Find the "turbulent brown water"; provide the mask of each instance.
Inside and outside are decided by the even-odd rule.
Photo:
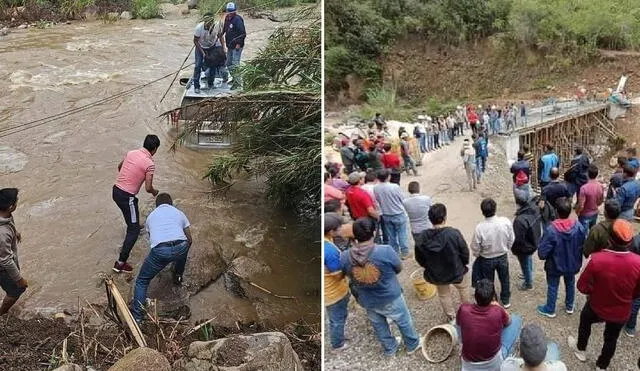
[[[261,286],[281,295],[294,296],[295,300],[279,299],[257,291],[249,294],[250,299],[234,297],[225,290],[220,279],[189,298],[194,319],[217,317],[220,324],[230,324],[237,320],[267,322],[277,325],[301,319],[314,323],[319,323],[320,303],[319,293],[320,279],[319,245],[317,236],[300,236],[293,220],[272,208],[261,192],[261,182],[251,179],[232,189],[224,199],[209,199],[207,182],[201,179],[213,152],[179,148],[174,154],[168,150],[171,139],[167,122],[156,118],[160,113],[179,104],[181,90],[177,83],[161,105],[159,101],[169,83],[168,79],[133,94],[45,125],[8,136],[0,132],[0,186],[20,187],[20,204],[14,218],[24,238],[20,248],[20,264],[30,286],[17,308],[21,315],[48,314],[76,307],[79,299],[94,303],[104,303],[105,295],[100,276],[110,272],[126,230],[121,214],[111,199],[111,190],[116,174],[116,166],[126,151],[140,147],[145,134],[154,133],[160,136],[162,145],[156,156],[156,188],[169,193],[191,221],[195,241],[190,254],[186,280],[203,286],[211,279],[205,275],[208,262],[200,260],[215,246],[222,248],[224,257],[247,255],[270,266],[272,272],[249,278]],[[190,49],[196,16],[186,16],[171,20],[123,21],[112,24],[82,22],[45,29],[16,30],[0,40],[0,130],[51,115],[102,99],[177,70]],[[278,24],[269,21],[245,18],[248,31],[244,59],[254,55]],[[146,239],[140,238],[129,261],[136,267],[140,266],[148,250]],[[153,207],[152,196],[143,193],[139,196],[143,219]]]

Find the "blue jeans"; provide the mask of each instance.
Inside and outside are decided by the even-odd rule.
[[[418,138],[420,146],[420,150],[422,153],[426,153],[427,152],[426,139],[426,134],[420,134],[420,135]]]
[[[519,337],[522,327],[523,322],[522,317],[516,314],[510,314],[511,323],[501,331],[501,350],[503,358],[506,358],[514,353],[516,343]],[[458,335],[459,340],[460,338],[460,344],[462,344],[462,337],[461,330],[459,326],[455,325]]]
[[[402,214],[392,215],[383,215],[383,231],[388,232],[388,241],[395,251],[404,255],[409,253],[408,232],[407,230],[408,226],[408,220],[406,215],[403,212]]]
[[[508,255],[504,253],[504,255],[492,258],[485,258],[481,256],[477,257],[473,265],[473,269],[478,270],[478,274],[471,273],[475,278],[473,284],[482,279],[487,279],[493,283],[495,279],[495,273],[497,272],[501,287],[500,292],[500,299],[503,304],[510,303],[510,283],[508,261]]]
[[[432,134],[426,134],[426,147],[427,151],[431,151],[434,150],[434,138]]]
[[[547,302],[544,308],[544,310],[550,313],[555,313],[558,293],[558,289],[561,277],[563,277],[566,291],[565,306],[566,309],[574,309],[575,303],[575,274],[567,274],[560,276],[551,275],[547,272],[546,277],[548,286],[547,293]]]
[[[553,342],[549,342],[548,344],[547,342],[547,352],[544,361],[559,361],[561,356],[559,347],[557,343]]]
[[[419,346],[420,340],[407,305],[403,295],[400,296],[388,304],[377,307],[365,308],[370,322],[373,327],[377,337],[383,347],[385,356],[393,356],[397,352],[399,345],[395,338],[392,334],[387,319],[393,320],[396,324],[401,333],[404,344],[408,350],[414,350]]]
[[[148,286],[152,279],[168,265],[173,262],[175,263],[174,269],[176,275],[183,275],[189,249],[189,245],[187,241],[174,241],[160,244],[151,249],[142,266],[136,280],[134,291],[134,299],[132,305],[132,313],[137,322],[141,321],[144,317],[143,307],[146,303],[147,293]]]
[[[224,79],[227,80],[230,74],[233,74],[234,70],[239,66],[242,52],[243,48],[236,49],[234,48],[228,48],[227,55],[227,61],[225,75]],[[234,74],[234,79],[236,79],[239,85],[242,85],[242,81],[241,76],[235,76]]]
[[[631,315],[625,326],[628,330],[635,331],[637,322],[637,319],[638,313],[640,309],[640,298],[636,298],[632,303],[632,306]]]
[[[446,129],[441,131],[439,136],[441,139],[442,144],[448,144],[450,141],[448,137],[448,132]]]
[[[192,77],[194,88],[196,89],[200,89],[200,82],[201,72],[206,70],[207,68],[205,64],[205,59],[202,53],[199,48],[195,48],[195,64],[193,78]],[[207,82],[209,86],[213,86],[214,74],[209,74]],[[207,51],[205,48],[205,52]]]
[[[533,283],[533,255],[517,255],[518,260],[524,277],[524,284],[528,287],[532,287]]]
[[[578,219],[580,223],[584,226],[587,231],[589,231],[592,227],[596,225],[598,216],[596,213],[596,215],[590,216],[580,216]]]
[[[348,294],[339,301],[326,307],[327,313],[328,313],[331,345],[333,349],[341,347],[344,344],[345,338],[344,334],[345,324],[348,314],[348,305],[350,298],[350,294]]]

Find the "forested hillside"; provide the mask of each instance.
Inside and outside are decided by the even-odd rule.
[[[389,71],[385,64],[393,64],[393,68],[425,69],[434,68],[440,72],[448,66],[434,66],[425,56],[420,67],[410,63],[420,63],[420,50],[433,54],[434,47],[441,53],[454,55],[462,49],[468,58],[483,58],[482,62],[499,63],[505,68],[534,69],[538,81],[529,81],[523,88],[530,88],[534,85],[544,86],[553,76],[576,72],[576,67],[589,66],[600,60],[599,49],[618,50],[637,50],[640,46],[640,0],[615,1],[567,0],[358,0],[347,1],[325,0],[326,48],[325,65],[327,90],[335,97],[337,92],[358,87],[348,94],[352,99],[354,94],[364,98],[368,89],[381,86]],[[508,77],[510,90],[518,87],[513,75]],[[412,54],[414,58],[404,63],[404,52]],[[494,83],[497,92],[504,87]],[[425,93],[441,95],[439,90]],[[473,71],[477,74],[481,72],[481,68]]]

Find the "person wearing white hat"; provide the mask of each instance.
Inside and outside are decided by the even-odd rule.
[[[243,18],[236,13],[237,9],[236,4],[232,2],[226,4],[225,9],[227,13],[224,26],[224,33],[228,50],[227,55],[227,71],[224,79],[228,81],[230,73],[231,75],[239,64],[245,43],[246,31]],[[233,87],[242,87],[242,80],[240,76],[234,76],[236,83]]]

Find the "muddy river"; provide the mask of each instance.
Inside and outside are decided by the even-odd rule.
[[[197,15],[150,21],[81,22],[44,29],[15,30],[0,41],[0,185],[20,187],[20,205],[14,217],[23,237],[19,252],[22,271],[31,286],[17,305],[16,314],[28,316],[38,313],[47,315],[77,308],[78,302],[104,303],[106,299],[102,278],[110,272],[125,233],[124,220],[110,197],[117,164],[128,150],[140,147],[145,134],[154,133],[160,136],[162,145],[155,157],[156,165],[155,184],[160,191],[169,192],[191,221],[195,242],[190,252],[184,288],[159,287],[165,299],[173,293],[191,307],[193,320],[217,316],[217,324],[230,325],[237,320],[265,322],[278,326],[300,319],[318,324],[320,312],[320,268],[318,238],[300,233],[294,218],[272,208],[263,195],[261,181],[249,178],[230,190],[224,198],[210,199],[208,182],[201,179],[214,152],[179,148],[175,153],[168,150],[171,139],[167,122],[157,118],[160,113],[179,105],[181,88],[177,83],[162,104],[158,102],[170,83],[168,79],[122,98],[32,129],[9,135],[1,129],[52,115],[108,97],[177,70],[190,49]],[[279,295],[292,296],[296,299],[281,299],[247,286],[245,296],[240,297],[227,291],[222,278],[212,281],[220,272],[220,258],[228,262],[239,256],[250,257],[262,267],[249,273],[248,279]],[[270,21],[245,17],[248,35],[243,58],[249,58],[258,51],[278,24]],[[138,269],[148,251],[147,238],[140,238],[129,262]],[[153,208],[153,198],[144,192],[139,195],[142,218]],[[133,283],[118,277],[120,288],[128,297]]]

